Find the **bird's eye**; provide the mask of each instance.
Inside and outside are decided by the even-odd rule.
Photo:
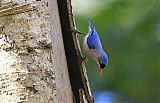
[[[107,65],[104,64],[100,64],[100,66],[102,69]]]

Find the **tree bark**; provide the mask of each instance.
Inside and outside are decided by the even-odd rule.
[[[46,0],[0,0],[0,61],[0,103],[20,103],[24,102],[29,103],[72,103],[73,101],[71,88],[66,60],[60,23],[58,9],[56,0],[49,0],[49,2]]]
[[[58,0],[58,5],[60,17],[61,24],[63,37],[65,51],[67,59],[67,61],[69,72],[72,88],[72,89],[76,103],[93,103],[94,101],[93,97],[91,93],[90,87],[87,75],[87,71],[85,67],[85,63],[82,60],[83,57],[82,56],[80,47],[79,43],[78,36],[75,32],[72,31],[72,29],[76,29],[75,23],[74,22],[74,18],[72,12],[71,0]]]

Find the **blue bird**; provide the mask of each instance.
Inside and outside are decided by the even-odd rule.
[[[84,53],[85,53],[87,57],[91,58],[91,59],[96,61],[99,66],[100,76],[102,75],[102,71],[105,66],[106,68],[106,66],[108,63],[108,58],[103,48],[102,49],[102,45],[99,37],[97,32],[96,31],[95,27],[92,26],[90,19],[88,19],[89,30],[88,34],[84,37],[83,46]]]

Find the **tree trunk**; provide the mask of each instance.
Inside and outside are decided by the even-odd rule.
[[[58,0],[58,5],[60,17],[61,24],[63,37],[65,52],[66,54],[68,67],[69,71],[70,81],[71,81],[72,89],[76,103],[93,103],[94,101],[94,99],[91,93],[91,91],[87,75],[87,71],[85,67],[85,62],[82,61],[83,56],[82,55],[79,43],[78,36],[74,31],[73,33],[71,29],[75,29],[76,27],[74,22],[74,18],[72,12],[71,0]]]
[[[72,103],[73,101],[71,88],[66,60],[60,24],[58,8],[56,0],[49,0],[49,2],[46,0],[0,0],[0,61],[0,103],[20,103],[24,102],[29,103]]]

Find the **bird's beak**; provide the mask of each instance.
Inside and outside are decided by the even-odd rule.
[[[102,76],[102,68],[100,66],[100,76]]]

